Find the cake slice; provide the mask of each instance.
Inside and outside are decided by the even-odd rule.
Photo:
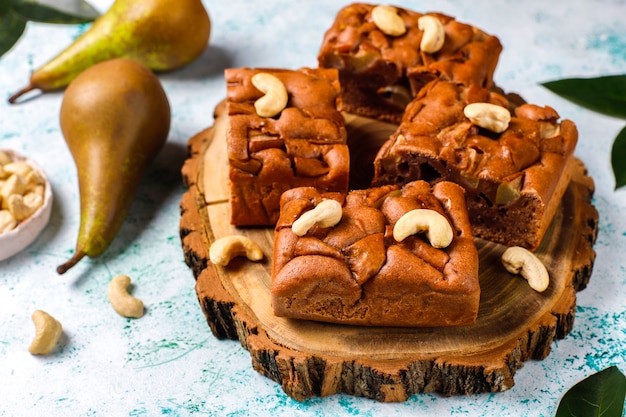
[[[559,121],[560,116],[554,109],[530,104],[514,105],[503,96],[490,90],[473,85],[469,87],[446,81],[434,81],[427,85],[407,108],[404,118],[398,129],[380,149],[375,159],[373,185],[405,183],[420,179],[433,183],[440,181],[452,181],[465,187],[469,216],[475,236],[510,246],[521,246],[531,250],[537,248],[551,221],[571,178],[571,168],[578,135],[575,124],[569,120]],[[498,127],[485,125],[471,112],[471,107],[499,113],[483,115],[486,120],[503,119],[505,123]]]
[[[477,317],[480,295],[478,279],[478,254],[472,236],[462,187],[450,182],[441,182],[432,187],[425,181],[415,181],[403,186],[391,185],[341,193],[322,193],[310,187],[295,188],[284,193],[281,202],[281,213],[275,232],[271,287],[272,306],[276,316],[355,325],[415,327],[459,326],[473,324]]]
[[[349,153],[346,143],[346,133],[343,116],[338,109],[340,105],[340,90],[337,70],[331,69],[315,69],[303,68],[298,70],[237,68],[224,71],[227,87],[227,143],[231,213],[231,224],[238,226],[274,225],[279,216],[280,196],[287,189],[302,186],[312,186],[321,190],[345,192],[348,186],[349,168]],[[268,114],[266,110],[282,100],[282,102]],[[256,87],[252,79],[260,79]]]
[[[498,39],[473,26],[460,22],[449,16],[439,13],[424,14],[400,7],[378,6],[371,4],[355,3],[345,7],[338,12],[333,23],[326,32],[318,56],[318,67],[338,69],[342,90],[344,111],[391,122],[399,123],[406,106],[424,85],[436,78],[467,84],[475,84],[489,88],[493,82],[492,78],[502,47]],[[399,30],[395,32],[385,27],[384,20],[399,21]],[[428,42],[428,38],[440,39],[439,44]],[[442,32],[438,34],[428,33],[438,30]],[[376,18],[382,12],[384,18]]]

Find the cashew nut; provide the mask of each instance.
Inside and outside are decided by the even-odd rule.
[[[3,200],[3,207],[5,204],[6,200],[10,195],[15,194],[23,194],[26,190],[26,183],[23,177],[16,174],[12,174],[5,182],[0,190],[0,196]]]
[[[501,106],[489,103],[483,103],[481,102],[468,104],[464,109],[464,114],[472,123],[496,133],[501,133],[507,129],[511,118],[509,110]]]
[[[12,174],[16,174],[21,176],[24,178],[32,171],[32,167],[26,162],[22,161],[13,161],[3,166],[5,172]]]
[[[0,210],[0,234],[7,232],[14,229],[17,225],[17,220],[13,216],[9,210]]]
[[[418,28],[423,31],[420,47],[421,51],[428,53],[436,53],[443,47],[445,40],[445,29],[441,21],[436,17],[429,15],[423,15],[418,20]]]
[[[43,198],[39,194],[33,193],[29,193],[23,196],[18,194],[11,194],[6,200],[6,204],[8,209],[16,220],[19,221],[23,220],[29,217],[43,205]]]
[[[2,166],[12,162],[12,157],[6,151],[0,150],[0,166]]]
[[[130,295],[128,291],[131,281],[130,277],[123,275],[118,275],[111,280],[108,287],[108,298],[114,310],[121,316],[131,318],[139,318],[143,316],[144,312],[144,303],[139,299]]]
[[[43,200],[45,197],[45,185],[35,185],[31,187],[29,192],[25,195],[25,199],[29,194],[33,194],[38,196]]]
[[[341,204],[335,200],[331,199],[324,199],[312,209],[304,213],[296,220],[292,223],[292,232],[298,236],[303,236],[307,233],[309,229],[315,225],[325,228],[333,226],[340,222],[343,212]]]
[[[229,235],[216,240],[211,246],[209,252],[210,261],[216,265],[227,266],[232,259],[238,256],[244,256],[251,261],[259,261],[263,259],[264,255],[262,250],[259,245],[246,236],[234,235]]]
[[[32,320],[35,326],[36,334],[29,347],[29,352],[34,355],[47,355],[54,349],[62,334],[62,326],[59,321],[58,321],[47,313],[41,310],[35,310],[32,315]]]
[[[385,34],[391,36],[401,36],[407,31],[404,22],[401,16],[399,16],[397,8],[386,5],[378,5],[372,9],[371,14],[374,24]]]
[[[392,85],[390,86],[385,86],[378,89],[377,92],[379,94],[387,101],[393,103],[397,103],[406,106],[413,98],[412,94],[408,88],[400,85]]]
[[[40,186],[45,184],[45,180],[41,174],[38,171],[34,170],[30,170],[25,176],[24,174],[24,179],[28,186],[35,187]]]
[[[394,227],[393,232],[394,239],[399,242],[411,235],[424,232],[431,245],[436,248],[444,248],[450,245],[454,237],[454,233],[447,219],[437,211],[428,209],[415,209],[406,213],[398,219]]]
[[[510,273],[517,274],[521,274],[528,282],[531,288],[538,292],[542,292],[547,289],[549,282],[549,276],[546,268],[542,262],[531,252],[523,247],[516,246],[507,248],[502,255],[501,259],[504,266]]]
[[[45,180],[41,173],[33,168],[29,163],[21,160],[13,160],[10,154],[4,151],[0,151],[0,234],[15,229],[19,223],[31,216],[43,205],[44,200]]]
[[[259,90],[264,93],[264,96],[258,99],[254,104],[257,114],[262,117],[272,117],[278,114],[286,107],[288,100],[288,94],[285,86],[279,78],[271,74],[262,72],[254,75],[251,79],[252,84]]]

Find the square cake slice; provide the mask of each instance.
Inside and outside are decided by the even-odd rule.
[[[571,168],[578,135],[575,124],[569,120],[558,121],[560,117],[554,109],[528,104],[514,105],[502,95],[477,86],[468,87],[451,82],[433,81],[409,104],[404,118],[397,130],[381,148],[375,158],[373,185],[405,183],[420,179],[434,184],[439,181],[452,181],[465,187],[470,219],[475,236],[509,246],[522,246],[533,251],[537,248],[550,224],[571,178]],[[489,126],[485,121],[502,121],[501,126]]]
[[[325,34],[318,55],[318,67],[338,69],[342,90],[344,111],[399,124],[405,107],[424,85],[436,78],[467,84],[476,84],[486,87],[490,87],[502,47],[498,38],[468,24],[462,23],[452,17],[439,13],[422,14],[405,8],[356,3],[343,7],[337,14],[335,20]],[[380,22],[381,9],[383,14],[396,14],[395,20],[399,21],[400,31],[392,32]],[[442,39],[437,46],[429,39]],[[420,18],[426,18],[427,23],[420,23]]]
[[[277,316],[354,325],[409,327],[434,327],[470,325],[477,319],[480,295],[478,276],[479,261],[470,226],[462,186],[449,182],[441,182],[432,187],[425,181],[415,181],[403,186],[391,185],[341,193],[322,193],[310,187],[295,188],[284,193],[281,200],[281,215],[275,229],[274,251],[271,286],[272,307]]]
[[[343,117],[338,108],[340,104],[340,89],[337,71],[333,69],[316,69],[302,68],[298,70],[237,68],[224,70],[227,84],[227,148],[229,165],[231,224],[238,226],[274,225],[278,219],[280,206],[280,196],[286,189],[302,186],[311,186],[321,190],[345,192],[348,186],[349,170],[349,153],[346,143],[346,131]],[[270,107],[282,96],[283,101],[275,114],[264,114],[263,100],[270,100]],[[274,84],[265,95],[266,86],[252,83],[254,75],[260,75]]]

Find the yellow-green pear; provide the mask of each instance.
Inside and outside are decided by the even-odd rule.
[[[92,26],[63,51],[31,74],[30,83],[9,98],[9,103],[15,103],[19,97],[32,90],[50,91],[66,87],[76,76],[89,67],[99,62],[120,57],[133,58],[154,71],[163,71],[175,69],[188,64],[197,58],[205,49],[209,41],[211,26],[210,18],[201,0],[116,0],[108,10],[94,21]]]
[[[119,58],[96,64],[83,72],[69,84],[63,98],[60,111],[60,124],[63,135],[74,160],[77,172],[80,200],[80,225],[73,257],[56,269],[59,274],[63,274],[85,256],[97,257],[106,250],[120,229],[131,206],[138,187],[145,171],[166,142],[169,133],[171,114],[169,102],[160,82],[154,73],[140,62],[126,58]]]

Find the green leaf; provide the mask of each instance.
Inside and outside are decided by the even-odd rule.
[[[622,417],[624,406],[624,400],[626,396],[626,377],[621,373],[617,367],[613,366],[590,376],[581,381],[568,390],[561,400],[558,408],[555,417]]]
[[[92,6],[84,0],[13,0],[13,10],[27,20],[47,23],[64,24],[75,24],[91,22],[99,16],[99,12]]]
[[[9,7],[0,6],[0,57],[10,50],[23,34],[26,26],[26,21],[11,11]]]
[[[615,189],[621,188],[622,186],[626,185],[626,165],[624,162],[626,159],[626,127],[624,127],[615,139],[612,147],[611,156],[611,162],[615,180]]]
[[[546,82],[541,85],[558,95],[581,106],[603,114],[620,118],[626,119],[626,75],[613,75],[593,78],[571,78]]]
[[[28,21],[34,21],[46,23],[69,24],[76,24],[90,22],[99,16],[99,12],[85,0],[0,0],[0,57],[10,50],[20,38],[24,32],[26,25]]]

